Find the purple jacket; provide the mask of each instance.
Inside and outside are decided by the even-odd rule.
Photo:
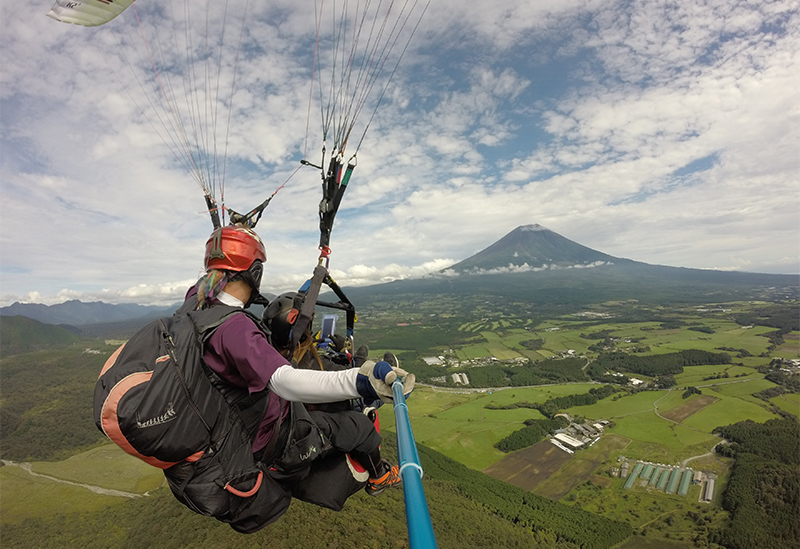
[[[236,387],[247,388],[250,394],[264,390],[267,386],[273,373],[281,366],[289,364],[269,343],[263,333],[246,314],[233,314],[216,329],[206,344],[204,358],[207,365],[223,379]],[[273,435],[276,421],[280,414],[286,420],[289,410],[289,403],[271,392],[265,416],[258,428],[252,448],[254,452],[264,448]],[[193,287],[187,294],[187,299],[194,298],[196,291]]]
[[[206,345],[204,356],[207,365],[224,379],[235,386],[248,389],[250,393],[260,392],[266,388],[273,373],[280,367],[289,363],[268,342],[264,335],[246,314],[233,314],[212,335]],[[263,419],[257,431],[253,446],[253,453],[265,447],[272,436],[279,412],[285,420],[289,410],[289,403],[279,398],[275,393],[269,395],[269,403]]]

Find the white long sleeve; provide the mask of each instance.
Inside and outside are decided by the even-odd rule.
[[[335,402],[359,397],[356,387],[356,380],[359,370],[355,368],[339,371],[320,371],[300,369],[295,369],[287,364],[278,368],[272,375],[269,382],[269,389],[282,398],[286,400],[312,404],[317,403]]]

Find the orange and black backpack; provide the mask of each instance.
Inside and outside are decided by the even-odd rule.
[[[204,344],[217,328],[232,314],[248,314],[237,308],[219,305],[195,311],[190,300],[171,317],[155,320],[141,329],[108,359],[99,375],[94,394],[94,418],[98,428],[125,451],[162,470],[175,497],[196,513],[217,518],[243,533],[251,533],[278,519],[289,507],[291,495],[253,459],[252,444],[270,395],[267,390],[252,395],[225,382],[205,364],[202,358]]]

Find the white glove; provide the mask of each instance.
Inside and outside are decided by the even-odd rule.
[[[399,376],[403,384],[403,393],[406,399],[413,390],[415,383],[415,376],[398,367],[392,367],[388,362],[382,361],[376,363],[370,360],[364,363],[359,370],[356,382],[358,393],[367,400],[375,400],[379,398],[386,403],[393,403],[392,385]]]

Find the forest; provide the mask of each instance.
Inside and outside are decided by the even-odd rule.
[[[558,429],[563,428],[569,425],[569,421],[563,417],[557,417],[553,419],[531,419],[523,421],[526,427],[516,431],[497,442],[494,446],[499,450],[506,453],[531,446],[542,440],[545,436],[553,434]]]
[[[717,452],[736,459],[723,499],[723,507],[731,513],[731,519],[726,528],[710,536],[711,540],[731,549],[780,549],[795,546],[800,537],[800,455],[797,450],[800,439],[800,424],[795,417],[770,420],[762,424],[748,420],[716,429],[715,433],[731,441],[730,445],[719,444]]]
[[[635,373],[648,376],[655,376],[669,374],[681,374],[685,366],[730,364],[733,359],[726,353],[716,353],[694,349],[659,355],[640,356],[621,352],[604,353],[599,355],[595,362],[597,368],[601,367],[606,370]]]

